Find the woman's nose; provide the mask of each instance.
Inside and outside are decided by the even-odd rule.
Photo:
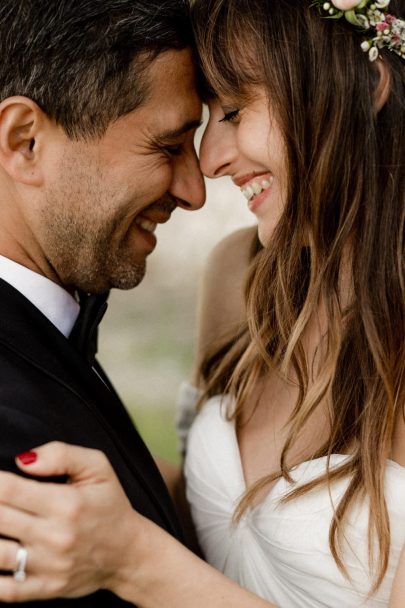
[[[223,128],[217,123],[209,123],[202,138],[201,143],[199,156],[201,169],[204,175],[210,178],[216,178],[232,174],[232,165],[237,155],[237,151],[235,137],[227,127]]]

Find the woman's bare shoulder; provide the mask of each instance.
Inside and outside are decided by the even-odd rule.
[[[251,226],[249,227],[240,229],[232,233],[220,241],[213,249],[208,258],[205,271],[205,280],[214,280],[215,284],[217,279],[225,279],[228,284],[232,284],[235,279],[245,274],[250,260],[252,244],[257,234],[257,226]]]
[[[208,350],[216,343],[219,338],[238,328],[245,318],[244,287],[251,256],[252,244],[257,236],[257,226],[247,227],[231,234],[218,243],[208,257],[200,289],[197,316],[197,334],[196,369]]]

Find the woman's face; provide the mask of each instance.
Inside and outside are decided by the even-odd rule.
[[[257,87],[252,101],[240,108],[230,99],[216,98],[208,103],[210,113],[208,125],[202,139],[200,151],[200,162],[203,173],[208,177],[213,178],[229,175],[245,197],[250,211],[256,216],[258,223],[259,238],[264,245],[268,242],[281,215],[286,203],[287,189],[287,172],[285,147],[280,130],[274,118],[271,117],[267,96],[261,87]]]

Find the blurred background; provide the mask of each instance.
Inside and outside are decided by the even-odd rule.
[[[110,377],[139,430],[152,453],[175,463],[179,460],[176,447],[176,439],[174,431],[174,405],[179,384],[190,376],[195,338],[195,314],[199,283],[207,256],[218,241],[231,232],[241,227],[254,224],[254,218],[248,210],[245,199],[228,177],[215,180],[207,180],[207,201],[203,209],[197,212],[187,212],[177,208],[168,223],[157,227],[157,247],[148,259],[146,276],[139,286],[129,291],[114,290],[110,297],[108,310],[100,329],[99,346],[99,359]],[[204,126],[196,135],[197,149]]]

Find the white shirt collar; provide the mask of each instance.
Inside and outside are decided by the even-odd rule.
[[[80,310],[80,306],[75,300],[73,296],[60,286],[47,278],[5,257],[0,255],[0,278],[7,282],[16,289],[23,295],[49,319],[65,337],[68,337],[78,316]]]

